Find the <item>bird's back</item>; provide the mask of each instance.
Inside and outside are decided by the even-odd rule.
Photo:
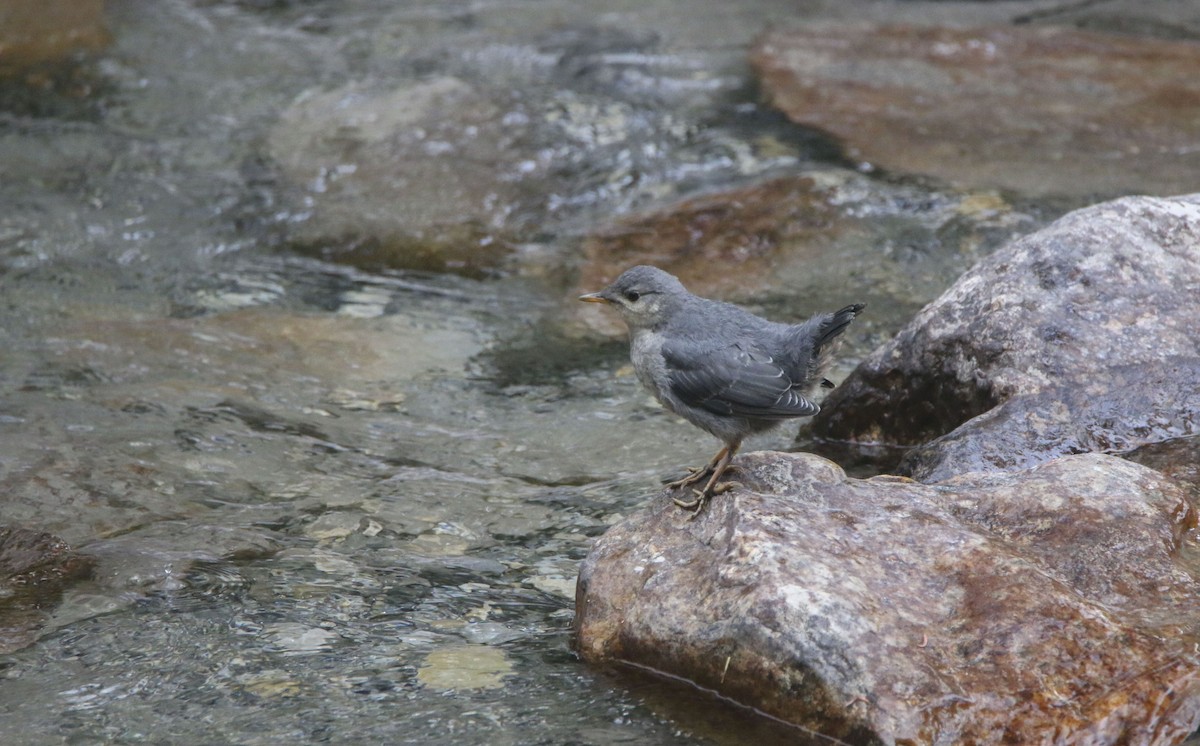
[[[685,340],[698,349],[719,349],[735,342],[753,342],[761,346],[766,353],[779,352],[786,343],[786,335],[791,326],[770,321],[755,315],[736,305],[695,296],[691,296],[681,310],[670,319],[667,326],[667,333],[673,339]]]
[[[669,338],[684,341],[698,352],[705,350],[715,351],[733,344],[758,351],[772,358],[796,381],[811,377],[811,362],[820,356],[820,351],[832,349],[832,343],[862,308],[862,304],[847,307],[834,314],[818,314],[799,324],[778,323],[757,316],[736,305],[693,296],[682,312],[673,317],[667,328]]]
[[[654,391],[667,406],[700,424],[687,410],[695,410],[705,420],[710,414],[738,420],[727,425],[755,429],[779,420],[814,415],[820,408],[807,397],[820,382],[832,359],[833,343],[863,306],[849,306],[836,313],[818,315],[799,325],[780,324],[758,317],[736,306],[692,296],[666,324],[659,337],[662,367],[656,370]]]

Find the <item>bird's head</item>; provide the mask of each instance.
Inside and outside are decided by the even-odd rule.
[[[600,291],[579,296],[580,301],[606,303],[617,309],[631,330],[655,327],[666,321],[688,295],[687,291],[677,278],[667,272],[651,266],[641,265],[626,270],[612,283]]]

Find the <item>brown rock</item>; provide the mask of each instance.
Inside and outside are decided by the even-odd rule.
[[[773,299],[792,299],[796,306],[759,312],[800,320],[811,313],[855,301],[869,301],[871,320],[892,329],[952,282],[970,262],[970,257],[986,254],[998,244],[1035,227],[1039,222],[991,193],[939,194],[881,183],[842,169],[778,176],[692,197],[624,218],[588,237],[583,244],[584,261],[569,304],[571,317],[592,330],[611,336],[624,336],[624,327],[615,316],[590,304],[574,303],[575,296],[603,287],[631,265],[652,264],[677,275],[693,293],[758,306]],[[939,250],[908,250],[910,244],[937,246]],[[847,296],[847,277],[852,277],[853,293]]]
[[[894,170],[930,174],[960,185],[1010,188],[1033,194],[1171,194],[1195,190],[1200,169],[1200,80],[1200,43],[1103,34],[1056,27],[925,28],[904,26],[818,25],[767,35],[751,55],[769,100],[798,123],[828,131],[845,142],[849,156]]]
[[[580,571],[575,624],[578,650],[591,663],[629,662],[676,676],[792,723],[843,739],[908,744],[961,743],[1178,744],[1200,724],[1200,666],[1190,625],[1199,600],[1195,578],[1178,557],[1182,536],[1197,523],[1182,487],[1152,470],[1104,455],[1069,456],[1024,472],[966,476],[934,487],[896,478],[848,479],[837,466],[816,456],[757,453],[740,458],[742,488],[720,496],[694,521],[665,498],[615,526],[599,540]]]
[[[0,70],[59,59],[74,51],[99,49],[108,43],[109,35],[103,24],[104,0],[0,0]]]
[[[631,265],[651,264],[674,274],[693,292],[707,297],[748,298],[776,286],[781,264],[810,264],[824,253],[847,223],[840,210],[831,204],[832,191],[818,186],[811,177],[786,176],[721,192],[694,197],[649,213],[638,214],[587,238],[583,247],[585,263],[581,271],[576,295],[606,286]],[[576,310],[591,328],[611,336],[625,335],[625,326],[613,315],[587,305]]]
[[[900,467],[901,472],[929,482],[972,470],[1020,468],[1064,454],[1091,451],[1121,451],[1196,433],[1200,426],[1200,292],[1200,196],[1169,199],[1127,198],[1073,212],[1045,229],[1015,241],[978,263],[941,297],[925,308],[891,341],[872,353],[827,400],[829,404],[814,420],[814,434],[829,440],[919,446]]]
[[[778,261],[780,248],[828,244],[845,218],[830,202],[831,192],[818,186],[811,177],[787,176],[717,193],[698,196],[651,213],[638,215],[588,238],[583,247],[587,262],[580,276],[580,288],[598,288],[607,285],[632,264],[651,264],[676,275],[686,285],[705,295],[745,295],[768,287],[773,265]],[[798,260],[812,259],[812,252]]]
[[[67,586],[88,574],[92,565],[91,560],[79,556],[61,539],[46,533],[20,528],[0,526],[0,653],[12,652],[36,640],[38,631],[50,610],[57,604]]]

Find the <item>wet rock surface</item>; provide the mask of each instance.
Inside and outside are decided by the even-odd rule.
[[[1167,357],[1155,364],[1114,365],[1097,378],[1079,380],[1012,398],[949,433],[906,453],[898,466],[902,472],[932,483],[957,473],[1026,467],[1060,454],[1096,452],[1121,453],[1152,444],[1171,441],[1196,431],[1200,406],[1200,358]]]
[[[848,156],[888,169],[936,176],[961,185],[1001,187],[1042,194],[1110,194],[1144,192],[1163,195],[1194,191],[1200,156],[1192,145],[1200,134],[1200,84],[1193,72],[1200,63],[1200,44],[1045,26],[1007,26],[959,28],[882,25],[818,25],[766,35],[752,55],[768,99],[798,123],[830,132],[845,142]]]
[[[91,559],[78,555],[64,540],[47,533],[18,527],[0,526],[0,653],[9,653],[33,642],[38,636],[39,630],[67,587],[90,574],[93,563]]]
[[[3,0],[0,4],[0,75],[38,63],[62,59],[79,50],[96,50],[102,48],[110,39],[104,23],[104,0]]]
[[[849,216],[835,204],[836,185],[820,185],[814,177],[785,177],[693,198],[653,213],[638,215],[589,238],[582,249],[587,260],[579,280],[580,289],[604,287],[629,267],[639,263],[650,264],[676,274],[688,286],[700,293],[744,297],[774,287],[772,272],[784,260],[811,264],[838,235],[848,229]]]
[[[766,312],[803,318],[817,311],[865,300],[871,308],[867,321],[889,332],[952,281],[975,259],[1040,225],[1045,218],[992,192],[950,192],[931,194],[903,184],[882,185],[847,171],[815,170],[757,180],[733,188],[716,190],[624,217],[590,234],[581,245],[584,260],[571,300],[573,313],[590,329],[611,336],[625,337],[625,327],[614,315],[592,306],[572,302],[576,295],[603,287],[632,265],[651,264],[675,273],[693,293],[748,304]],[[842,289],[847,275],[855,277],[853,298]],[[803,299],[793,307],[778,307],[785,298]],[[933,253],[921,247],[936,246],[941,250]]]
[[[511,248],[508,242],[516,235],[520,225],[507,223],[509,215],[534,195],[521,191],[521,162],[534,167],[515,146],[529,129],[522,118],[504,118],[501,102],[456,77],[445,76],[390,90],[373,90],[355,83],[331,91],[304,93],[281,117],[270,137],[269,151],[287,181],[294,184],[311,214],[297,224],[289,240],[318,254],[351,259],[358,265],[476,272],[495,268]]]
[[[1191,436],[1143,446],[1123,455],[1130,460],[1155,469],[1192,487],[1200,496],[1200,436]]]
[[[1073,212],[1043,230],[1016,241],[981,261],[918,315],[891,341],[874,352],[830,397],[831,404],[814,421],[814,433],[823,438],[919,447],[899,469],[926,482],[981,468],[1018,468],[1062,454],[1090,451],[1122,451],[1195,433],[1200,423],[1200,349],[1195,324],[1200,315],[1200,253],[1200,198],[1183,197],[1174,199],[1128,198]]]
[[[1200,658],[1193,649],[1197,603],[1194,571],[1180,559],[1197,518],[1184,488],[1154,471],[1105,455],[1069,456],[1019,473],[964,476],[933,487],[889,476],[857,481],[817,456],[756,453],[739,458],[741,488],[718,497],[695,521],[664,497],[618,524],[599,540],[583,566],[577,591],[576,643],[583,658],[596,663],[631,661],[677,676],[798,725],[853,742],[914,743],[1178,743],[1200,723]]]
[[[1013,22],[1019,24],[1034,23],[1066,25],[1081,29],[1172,40],[1200,40],[1200,17],[1192,3],[1160,2],[1147,3],[1140,0],[1113,0],[1104,3],[1056,4],[1011,16]]]
[[[598,23],[591,12],[581,11],[578,24],[546,21],[535,9],[509,8],[495,17],[473,16],[452,32],[453,39],[428,40],[420,32],[424,12],[395,8],[384,27],[366,35],[387,75],[365,75],[355,66],[351,81],[335,87],[321,85],[302,92],[280,115],[266,138],[265,166],[279,181],[287,215],[275,224],[289,248],[371,269],[399,268],[457,272],[471,276],[493,276],[521,263],[520,248],[541,242],[597,209],[604,215],[625,206],[687,191],[712,174],[739,175],[759,173],[789,157],[755,154],[731,133],[699,126],[692,116],[728,92],[733,80],[691,64],[690,53],[664,48],[662,37],[640,24]]]

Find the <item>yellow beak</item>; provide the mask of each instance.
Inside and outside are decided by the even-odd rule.
[[[597,292],[579,296],[578,300],[585,302],[600,303],[609,303],[612,301]]]

